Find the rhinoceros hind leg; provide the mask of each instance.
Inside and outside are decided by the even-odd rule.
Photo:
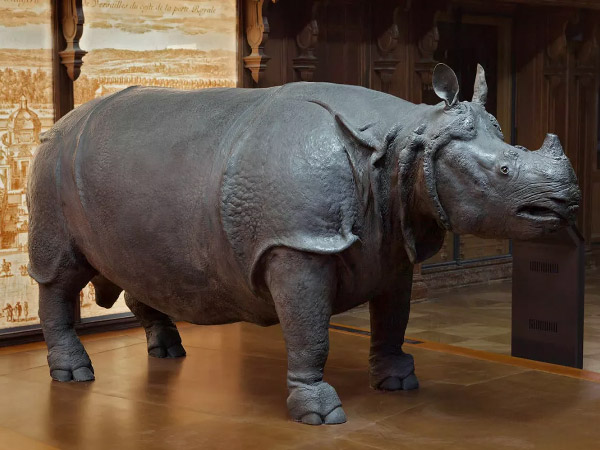
[[[173,358],[186,356],[186,352],[181,343],[181,338],[175,324],[172,321],[167,315],[143,303],[136,299],[126,291],[125,296],[125,301],[127,305],[145,329],[147,340],[148,355],[160,358]]]
[[[39,315],[44,336],[48,349],[48,361],[51,377],[58,381],[89,381],[94,380],[94,372],[90,358],[75,332],[74,325],[74,308],[79,298],[79,292],[92,277],[91,268],[83,266],[69,269],[64,267],[58,279],[50,283],[39,285]]]
[[[336,269],[335,260],[331,257],[307,253],[281,248],[272,251],[266,264],[265,280],[273,299],[282,328],[287,349],[288,361],[288,371],[287,382],[289,394],[287,401],[288,410],[293,420],[307,424],[315,425],[344,423],[346,419],[341,402],[334,388],[323,380],[323,373],[329,350],[328,327],[336,285]]]

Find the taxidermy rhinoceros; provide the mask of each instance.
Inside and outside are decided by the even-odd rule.
[[[60,381],[93,381],[92,363],[74,331],[73,309],[81,289],[92,281],[98,304],[109,308],[124,289],[126,303],[145,328],[151,357],[178,357],[186,355],[173,319],[200,324],[220,324],[243,321],[264,325],[281,324],[288,353],[288,409],[293,420],[311,424],[338,424],[347,420],[336,390],[322,379],[328,352],[328,325],[330,316],[369,301],[371,318],[370,384],[378,390],[417,389],[413,358],[401,349],[408,319],[413,266],[438,252],[447,230],[481,236],[527,239],[555,230],[573,220],[580,196],[574,172],[556,136],[550,134],[537,152],[506,144],[497,121],[484,108],[487,91],[483,69],[479,67],[472,102],[459,102],[457,77],[449,67],[440,64],[434,72],[434,90],[445,101],[435,106],[416,105],[389,95],[359,87],[320,83],[296,83],[265,89],[212,89],[193,92],[135,86],[85,104],[61,119],[44,137],[31,168],[28,191],[30,275],[39,283],[39,316],[46,341],[51,378]]]

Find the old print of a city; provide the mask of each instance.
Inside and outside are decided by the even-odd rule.
[[[112,93],[131,85],[161,86],[182,89],[199,89],[213,87],[232,87],[236,85],[236,59],[237,31],[236,0],[165,0],[159,1],[139,0],[83,0],[86,27],[80,46],[87,51],[80,76],[74,84],[75,106],[80,105],[94,98]],[[37,286],[27,273],[27,241],[28,215],[26,202],[27,174],[41,134],[52,126],[54,118],[52,99],[52,48],[50,0],[0,0],[0,329],[37,324]],[[95,305],[93,288],[90,284],[80,295],[82,318],[129,311],[121,298],[109,312]]]

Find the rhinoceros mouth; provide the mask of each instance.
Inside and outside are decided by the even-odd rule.
[[[556,222],[568,222],[568,219],[565,215],[558,211],[549,207],[541,205],[529,204],[520,207],[517,211],[517,215],[524,218],[535,221]]]

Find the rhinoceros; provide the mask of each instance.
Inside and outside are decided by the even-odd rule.
[[[73,312],[80,290],[91,280],[99,306],[110,307],[124,290],[126,303],[146,330],[148,353],[155,357],[180,357],[186,355],[173,320],[201,324],[221,324],[245,321],[265,326],[280,323],[286,343],[288,362],[288,410],[293,420],[309,424],[335,424],[347,421],[335,388],[322,380],[329,348],[328,331],[330,316],[369,301],[371,320],[370,383],[373,388],[388,391],[418,388],[413,359],[402,347],[409,314],[413,266],[437,253],[448,230],[488,237],[529,239],[571,223],[580,199],[575,174],[555,135],[548,135],[539,151],[506,144],[497,120],[484,109],[487,90],[483,68],[478,69],[472,102],[459,102],[457,77],[449,67],[439,64],[433,74],[433,88],[444,102],[434,106],[413,104],[393,96],[360,87],[322,83],[294,83],[266,89],[215,89],[187,91],[135,86],[89,102],[70,112],[45,134],[32,163],[28,187],[30,275],[39,283],[39,317],[47,345],[50,376],[57,381],[93,381],[92,363],[75,332]]]

